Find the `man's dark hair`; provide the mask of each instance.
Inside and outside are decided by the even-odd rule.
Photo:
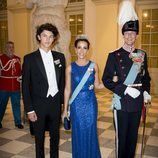
[[[9,44],[10,44],[14,45],[14,42],[10,41],[8,41],[7,40],[6,45]]]
[[[53,33],[55,40],[56,40],[59,34],[57,27],[53,25],[50,23],[47,23],[43,24],[37,27],[36,35],[36,39],[39,43],[40,41],[38,38],[38,34],[40,37],[41,33],[45,30],[50,31]]]

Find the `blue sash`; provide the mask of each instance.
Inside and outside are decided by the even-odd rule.
[[[139,72],[139,71],[141,64],[133,63],[133,64],[128,74],[128,75],[125,80],[123,84],[127,85],[132,84],[133,84]],[[118,110],[122,109],[121,108],[121,105],[120,100],[122,98],[115,93],[114,94],[112,100],[112,102],[111,109],[115,109],[114,108]]]
[[[70,116],[70,106],[79,93],[86,82],[91,73],[89,70],[94,68],[95,64],[96,63],[92,62],[91,63],[86,71],[86,72],[82,78],[80,82],[77,86],[72,95],[71,94],[71,99],[70,97],[69,101],[68,116]]]

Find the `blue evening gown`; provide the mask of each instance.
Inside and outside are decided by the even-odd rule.
[[[75,158],[101,158],[101,157],[98,140],[97,131],[97,112],[98,112],[96,96],[95,95],[93,85],[94,87],[95,73],[93,68],[89,77],[87,81],[73,102],[70,107],[70,115],[72,126],[72,157]],[[91,62],[90,60],[87,65],[83,66],[80,66],[75,63],[77,62],[72,62],[71,66],[72,71],[71,76],[72,93],[76,87],[79,83],[85,73]]]

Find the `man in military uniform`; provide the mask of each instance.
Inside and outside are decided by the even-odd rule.
[[[109,54],[103,75],[102,80],[105,86],[114,93],[112,101],[112,106],[114,118],[114,123],[116,135],[116,158],[134,158],[137,141],[138,131],[139,126],[140,122],[141,114],[142,107],[144,102],[149,103],[152,97],[149,95],[150,87],[150,77],[148,71],[147,62],[147,58],[146,53],[142,50],[135,48],[135,42],[137,38],[139,31],[139,22],[136,15],[136,17],[130,19],[123,23],[122,28],[122,33],[124,40],[124,45],[120,48]],[[125,3],[129,3],[126,5],[131,5],[129,1],[125,1]],[[130,10],[126,8],[126,12]],[[128,15],[124,13],[125,16]]]
[[[23,126],[21,123],[21,119],[20,102],[20,84],[21,68],[20,59],[18,56],[14,55],[14,44],[12,41],[8,41],[6,44],[6,53],[0,56],[0,128],[2,128],[2,120],[5,113],[6,107],[7,106],[9,97],[11,97],[11,102],[13,111],[15,126],[22,130]]]

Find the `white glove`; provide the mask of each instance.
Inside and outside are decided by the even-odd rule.
[[[150,103],[151,101],[151,95],[148,95],[150,94],[146,91],[143,92],[144,99],[144,103]]]
[[[136,98],[140,95],[140,91],[135,88],[129,87],[127,87],[124,93],[126,95],[127,94],[131,96],[132,98]]]

